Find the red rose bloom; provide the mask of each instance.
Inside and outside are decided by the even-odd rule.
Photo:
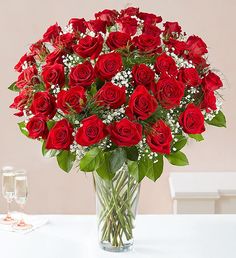
[[[31,108],[30,108],[33,114],[37,115],[39,114],[49,118],[51,118],[55,115],[56,111],[56,106],[55,99],[52,95],[47,92],[39,92],[35,93],[31,106]]]
[[[42,70],[42,78],[44,82],[47,89],[48,89],[52,86],[50,85],[59,85],[60,87],[64,86],[65,82],[64,67],[62,64],[58,64],[56,63],[52,65],[45,65]]]
[[[203,86],[204,90],[213,91],[217,90],[223,86],[223,84],[219,76],[212,72],[210,72],[207,74],[208,75],[204,77],[203,82]]]
[[[205,131],[204,121],[204,117],[201,111],[198,107],[191,103],[189,103],[184,112],[180,115],[179,120],[179,122],[182,127],[184,132],[190,134],[200,134]]]
[[[148,90],[142,85],[139,85],[134,91],[130,98],[128,108],[127,106],[126,113],[131,120],[135,119],[145,120],[152,115],[155,111],[158,105],[156,100],[153,96],[149,94]]]
[[[27,85],[28,86],[34,85],[35,84],[39,82],[38,77],[37,78],[38,72],[36,66],[34,65],[35,66],[31,66],[22,71],[20,75],[19,74],[18,79],[16,83],[16,86],[21,89]]]
[[[201,79],[196,69],[194,68],[182,68],[179,72],[178,78],[186,85],[190,87],[196,87],[200,85],[202,80]]]
[[[55,49],[54,51],[47,55],[45,60],[47,65],[52,65],[56,63],[61,64],[63,64],[63,60],[62,57],[64,53],[65,52],[59,49]]]
[[[118,12],[115,10],[110,10],[106,9],[102,11],[95,14],[95,18],[99,20],[101,20],[105,22],[106,22],[107,26],[111,26],[114,25],[116,19],[118,15]]]
[[[187,44],[187,49],[189,52],[190,59],[191,58],[195,58],[203,55],[207,53],[207,47],[205,43],[200,37],[196,36],[191,36],[187,39],[186,46]]]
[[[178,72],[176,64],[173,58],[169,56],[165,53],[162,54],[156,58],[155,67],[156,72],[160,75],[161,74],[162,76],[166,74],[167,75],[176,76]]]
[[[101,20],[91,20],[86,23],[86,24],[89,30],[90,30],[96,33],[101,32],[105,34],[106,32],[106,25],[107,25],[105,21]]]
[[[200,105],[201,110],[202,109],[205,109],[207,113],[208,112],[211,112],[211,110],[215,110],[217,109],[216,104],[216,99],[215,95],[213,91],[206,91],[205,93],[204,91],[204,96],[202,101]]]
[[[142,30],[143,34],[146,34],[151,35],[155,37],[158,37],[159,38],[162,31],[156,26],[149,23],[144,23],[143,30],[143,32]]]
[[[143,85],[149,88],[151,88],[151,85],[154,84],[154,80],[155,74],[153,70],[146,65],[144,64],[139,64],[134,65],[132,70],[132,74],[134,81],[135,85]]]
[[[14,69],[19,72],[22,72],[22,65],[27,64],[28,66],[32,66],[34,63],[35,65],[35,61],[34,56],[33,54],[27,54],[27,53],[21,57],[19,61],[15,66]]]
[[[75,137],[76,142],[80,145],[83,146],[89,146],[95,144],[99,142],[104,138],[105,138],[107,134],[106,129],[106,125],[102,122],[103,121],[96,116],[97,115],[94,115],[82,120],[82,127],[79,128]]]
[[[120,11],[120,16],[122,17],[133,16],[137,16],[139,12],[139,8],[133,7],[129,7]]]
[[[25,104],[26,106],[29,98],[29,95],[27,90],[22,90],[18,93],[20,94],[14,98],[14,102],[10,105],[10,108],[13,108],[18,110],[20,111],[14,114],[15,115],[20,117],[24,115],[23,111],[25,106]]]
[[[180,105],[180,102],[184,95],[184,85],[182,82],[178,81],[172,77],[163,77],[165,78],[161,78],[157,83],[154,92],[157,98],[162,106],[167,109],[171,109]]]
[[[95,66],[95,70],[97,74],[98,77],[103,80],[109,80],[119,72],[122,68],[122,59],[120,54],[118,53],[107,53],[109,54],[104,54],[99,56]]]
[[[97,58],[101,51],[103,46],[103,39],[101,35],[100,34],[96,37],[86,36],[85,37],[80,39],[78,44],[73,47],[73,49],[75,52],[76,53],[83,58],[85,58],[90,57],[93,61],[93,59]]]
[[[67,91],[63,90],[60,91],[57,98],[57,107],[61,109],[65,114],[68,114],[72,112],[81,113],[82,110],[86,103],[86,99],[85,92],[84,88],[80,86],[76,86],[72,88],[71,88],[68,90]]]
[[[160,16],[156,16],[156,15],[149,13],[141,12],[138,14],[138,18],[144,21],[144,23],[145,23],[156,25],[154,24],[158,23],[162,22],[162,17]]]
[[[137,144],[141,141],[142,137],[142,126],[139,124],[131,121],[125,118],[118,122],[114,122],[114,123],[109,125],[107,129],[110,135],[110,140],[118,146],[123,147],[128,146],[126,147],[132,146]]]
[[[56,38],[60,33],[62,31],[60,26],[57,23],[49,27],[45,33],[44,33],[43,37],[43,41],[46,42],[54,41]]]
[[[174,52],[175,54],[179,56],[184,54],[184,53],[187,48],[186,42],[177,40],[173,38],[169,38],[168,41],[166,41],[164,42],[167,47],[168,47],[170,52]]]
[[[40,60],[48,54],[48,51],[44,44],[43,40],[40,40],[35,43],[31,44],[31,46],[29,47],[31,54],[35,56],[35,58]]]
[[[112,50],[114,50],[120,48],[125,48],[127,46],[131,39],[129,35],[127,33],[119,32],[111,32],[108,37],[106,43],[108,47]]]
[[[73,130],[73,126],[65,119],[64,119],[57,122],[56,123],[49,132],[46,142],[46,149],[66,150],[69,150],[71,145],[73,141],[73,135],[72,137]]]
[[[56,48],[60,50],[67,48],[65,49],[69,50],[67,49],[71,50],[72,46],[74,43],[74,38],[73,34],[69,33],[65,33],[67,34],[63,34],[58,36],[57,37],[54,44],[52,45]]]
[[[86,25],[85,20],[84,18],[78,19],[80,18],[74,18],[70,19],[70,20],[68,24],[70,25],[70,23],[72,27],[75,32],[81,33],[85,33],[86,31]]]
[[[163,154],[170,154],[171,150],[170,146],[172,141],[172,136],[170,128],[161,120],[158,120],[152,127],[152,128],[151,132],[147,135],[146,139],[149,146],[152,152],[155,152]]]
[[[75,67],[72,67],[69,75],[69,85],[73,87],[74,86],[80,86],[87,87],[91,85],[93,83],[95,75],[94,70],[90,62],[89,61],[85,61],[84,63],[76,65]]]
[[[29,133],[29,137],[33,139],[38,139],[36,138],[42,137],[42,139],[46,139],[48,134],[48,130],[46,121],[45,117],[44,117],[40,115],[37,115],[29,119],[29,121],[26,125],[26,127]]]
[[[128,16],[126,16],[121,18],[116,20],[116,21],[120,28],[120,31],[128,34],[132,36],[136,34],[138,24],[136,19],[132,18]]]
[[[180,24],[179,26],[178,22],[167,22],[163,24],[164,26],[164,30],[163,35],[166,36],[166,35],[169,36],[173,36],[173,34],[177,34],[178,35],[180,34],[182,30]]]
[[[113,109],[115,109],[119,107],[125,103],[126,101],[125,87],[120,87],[115,85],[110,82],[107,82],[100,88],[95,97],[99,105],[103,105],[108,106]]]
[[[148,54],[154,53],[158,53],[160,50],[160,37],[156,37],[151,35],[146,34],[142,34],[139,36],[137,36],[133,38],[133,42],[134,46],[136,46],[141,52],[150,53]]]

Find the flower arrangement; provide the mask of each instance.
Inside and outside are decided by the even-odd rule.
[[[206,124],[222,127],[227,126],[221,107],[222,102],[219,92],[223,84],[220,78],[211,68],[207,61],[207,46],[201,38],[195,35],[187,36],[177,22],[162,22],[161,16],[144,12],[140,12],[138,8],[130,7],[119,12],[115,10],[104,10],[95,14],[95,19],[87,21],[82,18],[72,18],[63,30],[57,23],[47,29],[42,39],[31,45],[28,51],[14,67],[20,73],[17,80],[8,88],[19,93],[10,108],[18,109],[17,116],[24,116],[24,120],[18,124],[22,133],[41,142],[43,155],[57,158],[57,162],[62,169],[69,173],[75,162],[81,171],[94,172],[104,180],[112,180],[124,165],[127,167],[129,175],[139,183],[145,176],[156,182],[163,172],[163,162],[164,158],[174,165],[181,166],[189,164],[187,158],[181,150],[190,138],[200,141],[204,139],[202,134],[206,129]],[[109,208],[115,207],[113,202]],[[119,245],[115,240],[114,245]]]

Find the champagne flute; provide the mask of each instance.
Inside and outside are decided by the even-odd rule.
[[[10,213],[10,205],[12,202],[14,198],[14,177],[15,175],[13,167],[9,166],[6,166],[2,168],[2,193],[7,202],[7,213],[5,217],[0,221],[1,224],[11,224],[15,221],[12,217]]]
[[[28,185],[26,171],[24,170],[20,170],[15,172],[15,199],[16,203],[20,206],[22,212],[21,213],[21,217],[17,223],[13,224],[13,228],[17,230],[24,230],[32,228],[32,226],[31,224],[27,224],[24,219],[24,209],[25,205],[28,195]]]

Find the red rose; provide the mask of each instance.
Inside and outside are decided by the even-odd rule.
[[[189,52],[189,56],[192,58],[198,57],[203,55],[207,53],[207,47],[205,43],[200,37],[196,36],[190,36],[187,40],[186,44]]]
[[[186,85],[192,87],[196,87],[200,85],[202,80],[201,79],[196,69],[194,68],[184,68],[179,71],[179,73],[178,78]]]
[[[128,7],[128,8],[121,10],[120,15],[121,17],[126,16],[124,17],[131,16],[137,16],[139,12],[139,8],[133,7]]]
[[[149,23],[144,23],[143,30],[142,32],[144,33],[142,34],[146,34],[151,35],[155,37],[158,37],[159,38],[161,33],[161,29],[160,29],[156,26]]]
[[[141,52],[150,53],[156,53],[160,51],[160,37],[156,37],[151,35],[146,34],[142,34],[139,36],[137,36],[133,38],[133,42],[134,46],[136,46]]]
[[[57,37],[54,44],[52,45],[56,48],[61,50],[65,48],[69,49],[69,50],[71,49],[73,44],[74,44],[74,38],[73,34],[69,33],[65,33],[67,34],[63,34],[58,36]]]
[[[206,90],[213,91],[217,90],[223,86],[223,84],[219,76],[212,72],[210,72],[207,74],[208,75],[204,77],[203,82],[203,88]]]
[[[106,9],[102,11],[95,14],[95,18],[106,22],[107,26],[111,26],[114,25],[116,19],[118,15],[118,12],[115,10],[110,10]]]
[[[155,67],[156,72],[160,75],[160,74],[163,75],[167,74],[168,75],[176,76],[178,72],[176,64],[173,58],[169,56],[165,53],[162,54],[156,58]]]
[[[180,34],[182,30],[180,24],[179,26],[178,22],[167,22],[163,24],[164,28],[164,30],[163,35],[166,36],[173,36],[173,34],[177,34],[178,35]]]
[[[143,85],[149,88],[151,88],[151,86],[154,82],[154,80],[155,74],[153,70],[146,65],[144,64],[139,64],[134,65],[132,70],[132,74],[134,81],[135,85]]]
[[[162,22],[162,18],[161,16],[157,16],[153,14],[149,13],[141,12],[138,14],[138,18],[139,18],[145,22],[143,23],[145,23],[156,25],[154,24],[158,23]]]
[[[76,53],[83,58],[85,58],[89,57],[92,59],[93,59],[97,58],[101,51],[103,46],[103,39],[101,35],[100,34],[96,37],[86,36],[85,37],[80,39],[78,44],[73,47],[73,49],[75,52]]]
[[[184,54],[184,53],[187,48],[186,42],[177,40],[173,38],[169,38],[168,41],[166,41],[164,42],[167,47],[168,47],[170,52],[174,52],[175,54],[179,56]]]
[[[50,85],[59,85],[60,87],[64,86],[65,82],[64,67],[62,64],[58,64],[56,63],[52,65],[45,65],[42,70],[42,78],[44,82],[47,89],[48,89],[52,86]]]
[[[35,62],[34,55],[32,54],[27,54],[27,53],[21,57],[19,61],[15,66],[14,69],[19,72],[22,72],[22,65],[32,66],[32,65],[36,63]]]
[[[217,109],[216,104],[216,99],[215,95],[213,91],[206,91],[205,93],[204,91],[204,96],[202,101],[200,105],[201,110],[202,109],[204,109],[207,111],[205,112],[210,112],[211,110],[215,110]]]
[[[100,88],[95,97],[99,104],[102,105],[108,106],[113,109],[115,109],[119,107],[125,103],[126,101],[125,87],[120,87],[115,85],[110,82],[107,82]]]
[[[114,50],[119,48],[123,48],[127,47],[127,46],[131,39],[129,35],[127,33],[119,32],[111,32],[108,37],[106,43],[111,50]]]
[[[128,108],[127,106],[126,112],[129,118],[133,120],[134,118],[142,120],[145,120],[153,114],[157,108],[158,105],[156,100],[153,96],[149,94],[148,90],[143,85],[139,85],[134,91],[130,98]]]
[[[167,109],[171,109],[180,105],[180,102],[184,95],[184,91],[185,87],[183,83],[179,81],[178,81],[172,77],[164,77],[159,80],[156,85],[156,89],[154,90],[154,94],[155,92],[157,98],[162,106]]]
[[[196,69],[202,70],[210,65],[208,63],[207,65],[206,59],[200,56],[198,57],[191,57],[191,60],[193,64],[198,68]]]
[[[29,137],[33,139],[38,139],[36,138],[42,137],[42,139],[46,139],[48,134],[48,130],[46,121],[45,117],[44,117],[40,115],[37,115],[29,119],[29,121],[26,125],[26,127],[29,133]]]
[[[69,150],[71,145],[73,141],[73,135],[72,137],[73,130],[73,126],[65,119],[64,119],[57,122],[56,123],[49,132],[46,142],[46,149],[66,150]]]
[[[82,127],[79,128],[75,137],[76,142],[80,145],[83,146],[89,146],[95,144],[99,142],[104,138],[105,138],[107,134],[106,131],[106,125],[102,122],[103,121],[96,116],[97,115],[94,115],[82,120]]]
[[[18,110],[20,111],[14,114],[15,115],[20,117],[24,115],[23,111],[25,106],[25,104],[26,106],[29,98],[29,95],[27,90],[20,90],[22,91],[18,93],[20,94],[14,98],[14,102],[10,105],[10,108],[13,108]]]
[[[106,25],[107,25],[105,21],[101,20],[91,20],[86,23],[86,24],[89,30],[90,30],[96,33],[101,32],[105,34],[106,32]]]
[[[44,44],[43,40],[40,40],[35,43],[31,44],[31,46],[29,47],[31,54],[35,56],[35,58],[38,58],[40,60],[44,58],[48,53],[48,51]]]
[[[170,128],[161,120],[158,120],[152,127],[151,133],[148,134],[146,138],[148,144],[152,152],[157,152],[163,154],[170,154],[171,150],[170,146],[172,141],[172,136]]]
[[[137,144],[141,141],[142,137],[142,126],[139,124],[131,121],[125,118],[118,122],[114,122],[114,123],[109,125],[107,129],[110,135],[110,137],[111,141],[115,143],[118,146],[123,147],[128,146],[126,147],[132,146]]]
[[[57,98],[57,107],[61,109],[65,114],[71,113],[72,112],[81,113],[82,110],[86,103],[86,99],[85,92],[84,88],[80,86],[76,86],[72,88],[71,88],[68,90],[67,91],[63,90],[60,91]]]
[[[52,65],[56,63],[61,64],[63,64],[63,60],[62,57],[64,53],[65,52],[59,49],[55,49],[54,51],[47,55],[45,60],[47,65]]]
[[[35,93],[31,106],[31,108],[30,108],[33,114],[38,115],[36,114],[40,114],[46,117],[51,118],[55,115],[56,111],[56,106],[55,99],[52,95],[47,92],[38,92],[36,93]]]
[[[54,41],[56,38],[60,33],[61,32],[62,32],[61,28],[57,23],[49,27],[45,33],[44,33],[43,37],[43,41],[46,42]]]
[[[128,34],[132,36],[136,34],[138,24],[136,19],[132,18],[128,16],[126,16],[121,18],[116,21],[120,28],[120,31]]]
[[[109,80],[119,72],[122,68],[122,59],[120,54],[118,53],[107,53],[109,54],[104,54],[99,56],[97,62],[95,66],[95,70],[99,78],[105,80]]]
[[[182,127],[184,132],[190,134],[200,134],[205,131],[204,121],[204,117],[199,108],[192,103],[189,103],[184,112],[182,113],[181,114],[179,118],[179,122]]]
[[[78,19],[80,18],[74,18],[70,19],[70,20],[68,24],[70,25],[70,23],[72,27],[75,32],[84,33],[86,32],[86,25],[85,20],[84,18]]]
[[[76,65],[75,67],[72,67],[69,75],[69,85],[73,87],[74,86],[80,86],[87,87],[91,85],[93,83],[95,75],[94,70],[90,62],[89,61],[85,61],[84,63]]]
[[[39,82],[38,77],[38,73],[37,69],[35,65],[31,66],[22,71],[20,75],[19,74],[18,79],[16,83],[16,86],[21,89],[27,85],[28,86],[34,85],[35,84]]]

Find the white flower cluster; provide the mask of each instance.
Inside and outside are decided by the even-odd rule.
[[[68,25],[64,27],[63,32],[62,34],[73,33],[73,28],[72,24],[68,24]]]
[[[103,150],[108,149],[110,149],[112,146],[112,141],[108,138],[107,137],[105,138],[99,143],[98,147]]]
[[[70,146],[70,150],[71,152],[76,154],[77,159],[79,160],[85,155],[86,151],[84,147],[80,145],[75,141],[73,141],[73,142]]]
[[[179,111],[177,110],[175,110],[171,109],[167,114],[167,120],[169,125],[172,132],[172,134],[177,134],[179,133],[181,129],[178,119],[178,115]]]
[[[221,99],[219,95],[216,95],[216,110],[211,110],[210,112],[206,112],[206,110],[203,110],[202,112],[203,116],[204,114],[205,120],[207,120],[211,121],[219,112],[222,108],[222,104],[223,104]]]
[[[59,85],[51,85],[52,94],[56,97],[57,97],[57,95],[60,91],[61,90]]]
[[[75,54],[68,54],[65,56],[64,54],[62,57],[64,65],[68,68],[68,71],[70,71],[70,69],[78,64],[82,64],[82,62],[79,56]]]
[[[139,160],[143,157],[147,155],[147,157],[155,163],[159,162],[158,161],[157,156],[158,158],[158,154],[156,152],[152,152],[146,142],[146,138],[144,136],[143,139],[137,144],[138,152],[138,160]]]
[[[126,69],[118,73],[112,78],[111,82],[119,87],[123,87],[123,85],[126,89],[126,94],[130,95],[129,96],[133,93],[134,87],[132,87],[131,82],[132,78],[132,74],[130,69]]]
[[[114,121],[118,121],[125,117],[125,107],[123,104],[120,108],[114,109],[109,109],[103,112],[102,119],[103,117],[103,123],[108,124],[109,124]]]

